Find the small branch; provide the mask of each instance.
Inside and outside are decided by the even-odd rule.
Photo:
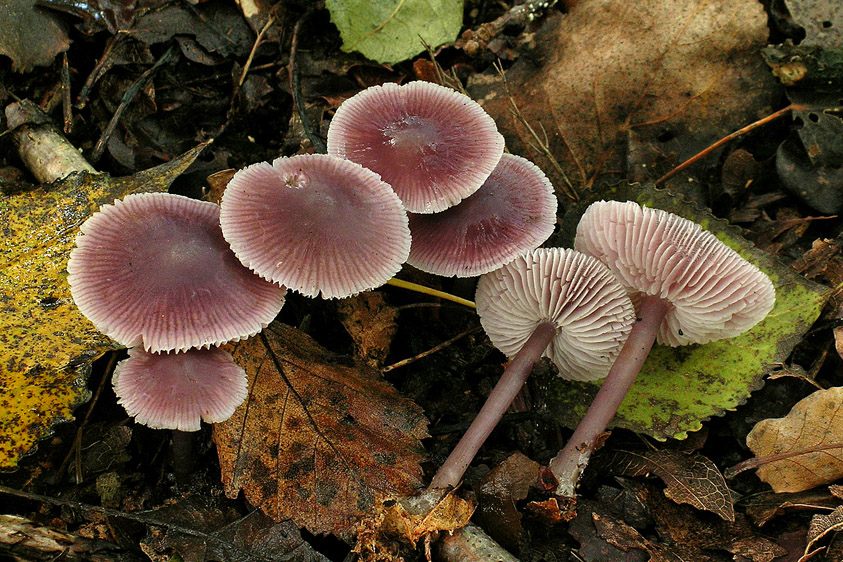
[[[327,148],[325,142],[317,133],[312,122],[307,114],[301,91],[300,74],[299,70],[296,64],[296,59],[299,33],[303,24],[314,10],[314,7],[310,7],[295,24],[291,42],[289,70],[290,87],[293,98],[295,108],[300,119],[305,134],[318,153],[327,153]]]
[[[424,352],[412,357],[404,359],[381,369],[381,373],[384,374],[398,368],[403,367],[409,364],[441,350],[453,344],[453,343],[466,336],[481,330],[481,327],[475,327],[464,331]]]
[[[761,126],[781,117],[791,111],[798,110],[806,110],[807,106],[796,104],[791,104],[786,107],[746,126],[724,137],[679,165],[659,179],[655,181],[655,185],[660,185],[678,173],[706,156],[730,141],[735,139]]]

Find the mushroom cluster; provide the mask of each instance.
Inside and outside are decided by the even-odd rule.
[[[98,329],[122,345],[132,348],[129,357],[119,364],[114,377],[115,391],[129,414],[150,427],[194,431],[200,428],[200,418],[211,423],[227,419],[246,396],[246,376],[226,352],[209,348],[254,335],[270,323],[283,306],[286,289],[261,279],[240,263],[223,238],[219,223],[219,205],[165,193],[143,193],[132,195],[105,206],[83,223],[67,266],[71,294],[78,308]]]
[[[775,303],[775,290],[768,276],[694,222],[664,211],[642,207],[633,202],[601,201],[589,206],[578,225],[574,250],[539,249],[481,277],[475,298],[481,323],[494,344],[512,360],[478,416],[434,478],[431,489],[455,486],[475,453],[525,381],[533,364],[543,355],[551,357],[563,378],[583,380],[605,379],[595,399],[564,449],[547,466],[557,495],[573,497],[580,476],[597,443],[635,379],[654,342],[675,346],[730,338],[745,332],[766,317]]]
[[[448,88],[425,82],[370,87],[346,101],[337,111],[328,133],[328,154],[306,154],[253,164],[235,173],[218,205],[167,194],[136,194],[104,207],[83,225],[68,266],[72,295],[79,309],[99,330],[130,349],[129,357],[118,366],[113,383],[122,404],[137,421],[155,427],[192,431],[199,429],[200,419],[214,423],[226,419],[245,397],[245,377],[225,352],[209,348],[254,335],[276,317],[288,288],[309,297],[342,298],[380,286],[392,278],[406,262],[441,275],[475,276],[492,270],[541,244],[552,233],[556,218],[556,200],[550,183],[538,168],[522,158],[503,154],[503,140],[490,116],[473,100]]]

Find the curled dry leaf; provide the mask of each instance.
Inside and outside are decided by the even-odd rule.
[[[712,461],[700,454],[687,455],[674,451],[648,451],[641,453],[625,451],[620,451],[613,454],[602,466],[608,466],[611,471],[627,476],[637,476],[653,474],[662,479],[666,484],[665,495],[678,503],[685,503],[699,509],[715,513],[726,521],[735,521],[735,515],[731,495],[724,477]]]
[[[231,418],[215,427],[214,440],[217,446],[226,494],[235,498],[242,487],[248,500],[276,520],[290,519],[314,533],[343,534],[373,506],[377,497],[409,495],[421,484],[423,450],[419,441],[426,436],[426,420],[417,406],[401,396],[370,367],[331,353],[302,332],[276,322],[259,336],[237,344],[233,353],[236,362],[245,369],[249,378],[249,396]]]
[[[798,402],[784,418],[767,419],[757,423],[747,437],[747,445],[758,458],[810,450],[814,451],[763,464],[756,470],[759,478],[771,485],[775,492],[798,492],[832,482],[843,476],[843,386],[815,392]],[[840,448],[816,449],[840,443]]]

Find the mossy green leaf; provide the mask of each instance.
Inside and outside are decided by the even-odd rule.
[[[326,6],[331,15],[331,19],[340,31],[343,43],[342,49],[346,52],[356,51],[377,62],[391,64],[411,58],[424,50],[424,42],[434,48],[454,40],[461,28],[464,0],[326,0]]]
[[[769,275],[776,289],[776,304],[766,319],[741,336],[706,344],[674,348],[655,345],[611,425],[626,428],[661,439],[671,438],[685,439],[687,432],[701,429],[702,420],[735,408],[744,402],[753,390],[760,388],[767,373],[785,359],[819,315],[826,299],[827,289],[806,279],[764,252],[757,249],[741,235],[740,229],[664,191],[626,185],[615,187],[601,194],[604,199],[633,200],[647,206],[663,209],[697,222]],[[593,399],[601,382],[577,383],[557,378],[547,382],[547,394],[550,411],[569,427],[575,427]],[[575,211],[566,223],[575,227],[578,217]]]
[[[102,205],[135,192],[166,191],[171,182],[189,166],[206,145],[201,145],[177,159],[126,178],[112,178],[104,174],[76,174],[36,190],[0,197],[0,310],[0,469],[14,468],[23,455],[33,450],[35,443],[50,434],[55,424],[72,419],[73,409],[86,401],[90,394],[86,386],[91,361],[106,351],[119,347],[97,331],[73,304],[67,280],[66,265],[80,225]]]

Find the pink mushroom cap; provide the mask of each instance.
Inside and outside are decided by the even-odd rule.
[[[607,267],[594,258],[570,249],[552,248],[539,248],[519,257],[500,268],[480,277],[475,297],[481,324],[494,345],[509,357],[513,357],[522,347],[538,325],[548,322],[556,326],[557,334],[544,353],[558,367],[560,376],[569,380],[595,380],[606,376],[631,330],[635,319],[634,308],[624,288],[616,281]]]
[[[264,162],[249,166],[236,173],[227,186],[222,199],[221,225],[224,236],[241,262],[262,277],[311,297],[321,294],[325,298],[342,298],[382,285],[399,271],[409,254],[410,238],[407,216],[399,199],[390,187],[375,173],[353,162],[324,154],[312,154],[276,159],[272,164]]]
[[[527,159],[511,154],[504,154],[495,169],[479,190],[453,207],[436,214],[409,214],[409,220],[412,242],[408,263],[426,272],[446,276],[469,277],[489,272],[537,247],[552,234],[556,221],[557,202],[551,183],[540,169]]]
[[[376,172],[393,187],[408,211],[416,213],[433,213],[445,210],[475,192],[492,172],[503,154],[504,142],[493,119],[472,99],[449,88],[428,82],[417,81],[402,85],[391,83],[367,88],[344,102],[335,113],[328,130],[327,143],[328,153],[354,161]]]
[[[219,223],[220,208],[216,204],[165,193],[144,193],[129,196],[110,205],[105,205],[82,225],[67,267],[72,296],[78,308],[101,331],[126,347],[142,346],[148,351],[181,351],[196,347],[206,347],[254,335],[273,320],[283,305],[285,290],[262,279],[241,265],[223,238]]]
[[[668,302],[670,307],[657,335],[658,343],[673,346],[701,343],[737,336],[764,319],[775,304],[775,288],[767,275],[696,223],[665,211],[643,207],[634,202],[601,201],[590,205],[582,217],[577,229],[575,248],[598,259],[607,265],[635,302],[644,294],[660,297]]]
[[[217,348],[207,349],[194,349],[179,353],[149,353],[137,348],[129,349],[129,357],[117,364],[113,377],[113,387],[121,405],[137,422],[155,429],[172,429],[184,431],[196,431],[200,429],[200,420],[210,423],[222,422],[230,417],[247,396],[247,377],[245,371],[234,362],[231,355]]]

